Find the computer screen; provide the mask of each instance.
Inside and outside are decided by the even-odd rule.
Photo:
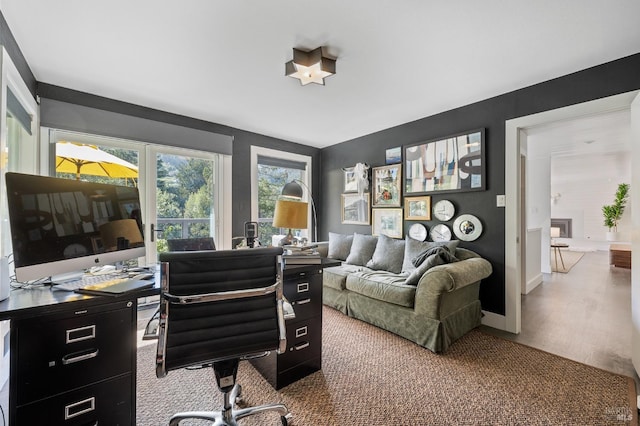
[[[15,272],[17,281],[23,282],[76,272],[92,267],[129,260],[145,255],[145,249],[138,188],[10,172],[5,174]]]

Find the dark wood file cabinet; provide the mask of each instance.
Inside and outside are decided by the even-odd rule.
[[[296,318],[286,321],[287,339],[287,348],[285,353],[277,355],[274,351],[268,356],[251,360],[252,364],[267,380],[275,389],[279,389],[321,369],[322,347],[322,265],[297,265],[285,267],[283,273],[284,295],[294,307]]]

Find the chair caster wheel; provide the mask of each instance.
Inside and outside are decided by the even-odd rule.
[[[241,385],[238,384],[237,387],[237,392],[235,400],[236,405],[237,404],[243,404],[241,403],[245,400],[244,399],[242,395],[242,389]]]
[[[289,413],[284,416],[281,416],[281,422],[283,426],[287,426],[292,424],[292,417],[293,417],[291,413]]]

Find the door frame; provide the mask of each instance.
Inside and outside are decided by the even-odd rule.
[[[521,233],[521,176],[520,158],[521,146],[524,142],[521,137],[522,131],[532,127],[559,121],[567,120],[630,108],[632,102],[640,90],[629,92],[583,103],[516,118],[505,121],[505,193],[506,197],[505,218],[505,316],[493,314],[484,323],[493,327],[518,334],[521,330],[521,276],[525,260],[521,252],[523,240]]]

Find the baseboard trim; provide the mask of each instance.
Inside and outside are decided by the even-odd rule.
[[[506,328],[506,316],[497,314],[492,312],[482,310],[483,315],[481,322],[484,325],[501,330],[507,331]]]
[[[541,273],[536,276],[527,282],[525,290],[525,294],[528,294],[539,285],[543,282],[543,277],[542,273]]]

